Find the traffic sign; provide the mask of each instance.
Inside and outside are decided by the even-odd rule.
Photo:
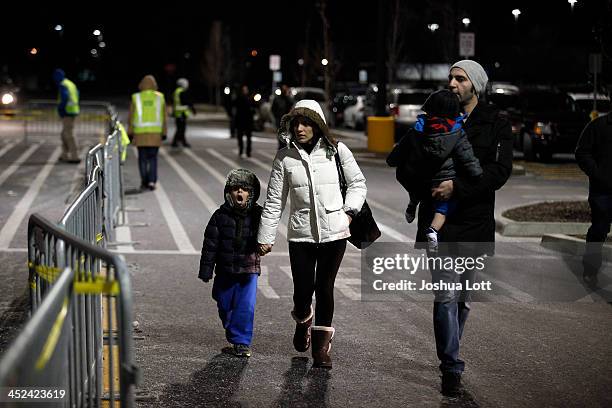
[[[459,39],[459,52],[460,56],[467,58],[475,55],[475,34],[470,32],[461,32]]]
[[[276,71],[280,70],[281,64],[281,56],[279,55],[270,55],[269,60],[269,69],[272,71]]]

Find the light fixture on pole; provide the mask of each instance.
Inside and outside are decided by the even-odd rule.
[[[323,58],[321,61],[321,63],[323,66],[327,66],[329,62],[327,59]]]
[[[569,5],[570,4],[572,12],[573,11],[575,4],[576,2],[577,4],[577,0],[568,0]]]
[[[433,33],[437,30],[439,29],[439,25],[435,23],[431,23],[433,24],[428,24],[428,29]]]
[[[468,28],[470,23],[471,23],[471,21],[468,17],[462,19],[462,23],[463,23],[466,29]]]
[[[99,36],[101,35],[101,31],[97,29],[93,31],[93,35],[95,36]]]
[[[516,21],[518,21],[519,16],[521,13],[522,12],[518,9],[513,9],[512,12],[513,16],[514,14],[515,20]]]
[[[62,25],[59,24],[55,26],[54,29],[54,30],[59,32],[63,30],[63,29]]]

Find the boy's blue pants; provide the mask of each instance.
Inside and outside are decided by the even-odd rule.
[[[227,340],[232,344],[241,344],[250,345],[252,340],[257,288],[257,274],[243,274],[234,276],[222,275],[215,275],[212,292],[213,298],[217,303],[219,315],[226,333]]]

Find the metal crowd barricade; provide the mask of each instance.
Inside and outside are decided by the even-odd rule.
[[[121,155],[122,151],[121,136],[120,132],[117,130],[108,137],[104,146],[104,186],[105,200],[104,204],[105,228],[107,236],[110,241],[114,241],[114,230],[119,224],[119,214],[123,212],[123,194],[121,168]]]
[[[93,245],[98,245],[104,240],[103,221],[103,182],[104,178],[100,168],[97,164],[89,174],[88,172],[88,183],[86,187],[69,207],[65,212],[60,221],[60,225],[67,231],[77,237]]]
[[[14,118],[14,120],[23,120],[23,129],[24,139],[26,142],[34,137],[39,137],[60,136],[62,128],[62,119],[58,116],[57,109],[57,101],[49,100],[32,100],[25,105]],[[80,101],[80,113],[77,117],[74,124],[74,134],[78,135],[79,139],[85,139],[88,137],[94,137],[97,139],[102,139],[114,130],[114,122],[117,116],[115,109],[111,104],[105,102],[87,101]]]
[[[85,170],[87,182],[91,180],[92,171],[97,165],[101,169],[103,169],[104,145],[99,143],[91,148],[87,153],[85,161]]]
[[[6,352],[0,362],[0,386],[3,390],[0,400],[0,406],[18,408],[29,402],[44,402],[46,406],[69,407],[68,392],[70,383],[69,372],[69,345],[73,323],[73,312],[74,304],[69,300],[74,298],[73,291],[74,273],[72,269],[67,268],[60,274],[54,285],[12,345]],[[44,390],[47,397],[43,400],[39,399],[12,399],[3,393],[9,388],[15,391],[25,387],[29,387],[39,390]]]
[[[67,387],[68,405],[72,407],[99,407],[103,401],[115,407],[115,401],[120,402],[122,407],[132,407],[134,403],[134,392],[138,371],[134,364],[132,330],[132,306],[131,283],[125,263],[116,255],[74,236],[60,227],[53,224],[37,214],[32,214],[29,219],[28,230],[28,262],[33,319],[44,310],[45,300],[56,291],[55,287],[62,282],[64,267],[74,270],[74,291],[69,300],[70,322],[72,326],[67,328],[68,344],[67,359],[57,363],[67,367]],[[55,366],[49,370],[59,369]]]

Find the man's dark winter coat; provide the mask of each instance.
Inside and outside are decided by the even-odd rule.
[[[469,116],[464,128],[475,155],[478,159],[483,171],[483,176],[475,180],[461,168],[457,168],[457,176],[454,181],[453,198],[458,200],[456,210],[448,216],[444,226],[439,232],[439,242],[490,242],[488,253],[494,251],[495,227],[494,212],[495,202],[495,191],[502,187],[508,179],[512,170],[513,146],[513,138],[509,121],[499,116],[498,110],[492,106],[479,103]],[[427,199],[421,203],[419,211],[419,231],[417,235],[417,241],[425,241],[424,232],[430,225],[434,213],[431,197],[431,191],[424,195]]]
[[[612,113],[605,116],[600,117],[589,123],[583,131],[578,142],[575,154],[577,162],[580,167],[589,178],[589,189],[590,193],[601,194],[612,194]]]

